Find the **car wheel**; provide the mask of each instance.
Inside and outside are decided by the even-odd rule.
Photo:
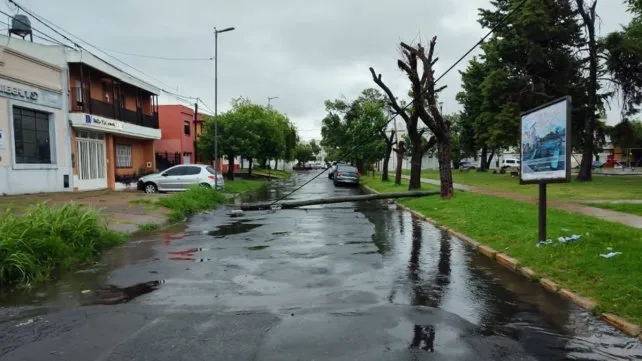
[[[157,187],[154,183],[149,182],[144,185],[144,189],[145,193],[151,194],[152,193],[156,193],[158,192],[158,188]]]
[[[335,187],[338,187],[339,185],[339,183],[335,180],[333,183]]]
[[[204,188],[211,188],[209,189],[213,188],[208,184],[206,183],[202,183],[198,185]]]

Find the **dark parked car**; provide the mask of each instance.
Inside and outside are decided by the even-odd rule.
[[[360,175],[358,171],[355,167],[347,165],[339,164],[336,169],[333,176],[334,185],[337,186],[344,184],[359,185],[359,179]]]
[[[463,161],[459,163],[458,168],[461,169],[465,170],[472,169],[476,169],[476,168],[471,162]]]

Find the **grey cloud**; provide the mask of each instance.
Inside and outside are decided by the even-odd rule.
[[[225,27],[234,26],[236,31],[219,35],[219,110],[228,109],[231,99],[244,95],[256,102],[267,103],[267,96],[279,96],[272,104],[286,114],[296,123],[304,138],[319,137],[320,119],[324,116],[323,100],[343,96],[353,98],[364,88],[374,86],[367,67],[373,66],[400,97],[408,93],[408,82],[396,66],[399,41],[426,43],[434,34],[438,36],[437,54],[440,58],[436,71],[438,76],[485,33],[476,22],[478,7],[489,7],[487,0],[331,0],[319,1],[297,0],[194,0],[178,2],[174,0],[121,0],[102,2],[79,0],[52,1],[42,0],[22,0],[22,4],[73,33],[101,47],[127,52],[170,57],[209,57],[213,55],[213,26]],[[213,108],[213,65],[211,61],[188,62],[163,61],[112,54],[166,84],[161,87],[201,98]],[[629,21],[619,0],[600,0],[598,10],[602,18],[602,33],[612,30]],[[449,88],[441,94],[445,112],[457,111],[459,107],[455,100],[460,81],[458,70],[465,68],[468,58],[442,80]]]

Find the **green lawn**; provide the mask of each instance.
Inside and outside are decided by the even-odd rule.
[[[636,176],[610,176],[594,175],[592,182],[578,182],[551,184],[547,185],[547,196],[552,200],[568,200],[601,199],[609,200],[620,199],[642,199],[642,177]],[[473,171],[463,172],[453,169],[453,178],[455,183],[481,187],[506,192],[518,193],[534,197],[538,197],[538,185],[520,185],[518,177],[512,177],[508,174],[494,174],[490,172],[477,172]],[[425,170],[421,172],[423,178],[439,179],[438,170]],[[409,174],[409,170],[405,170],[404,174]]]
[[[602,208],[622,212],[642,216],[642,204],[620,203],[590,203],[589,206]]]
[[[270,169],[272,170],[263,169],[258,167],[254,167],[252,170],[253,175],[254,174],[262,174],[267,175],[269,174],[274,177],[283,178],[287,178],[291,176],[292,174],[293,173],[279,170]]]
[[[234,194],[248,192],[260,188],[266,184],[266,180],[244,179],[236,179],[232,181],[226,180],[225,183],[225,192]]]
[[[590,217],[553,209],[548,209],[548,234],[551,239],[580,233],[581,238],[577,243],[537,248],[538,226],[537,205],[501,198],[465,192],[456,192],[452,200],[445,201],[435,196],[401,200],[401,202],[446,226],[452,228],[519,260],[521,265],[531,267],[540,275],[553,279],[561,285],[582,295],[591,297],[599,302],[598,310],[611,312],[642,324],[642,270],[639,256],[642,252],[642,230],[636,229]],[[400,190],[399,187],[364,176],[362,183],[380,191]],[[608,252],[607,247],[623,253],[611,259],[603,259],[599,254]]]

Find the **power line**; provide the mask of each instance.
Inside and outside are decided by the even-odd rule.
[[[463,55],[452,65],[438,78],[435,81],[435,83],[441,79],[456,66],[464,59],[475,49],[480,45],[492,34],[501,26],[503,25],[506,20],[510,17],[526,3],[526,0],[522,0],[516,7],[507,14],[483,37],[475,44]]]
[[[69,46],[65,44],[60,41],[61,40],[56,39],[49,35],[39,30],[34,27],[31,27],[32,31],[34,31],[45,36],[45,38],[35,35],[34,36],[34,37],[49,41],[53,43],[67,47]],[[13,20],[15,20],[26,26],[27,26],[31,25],[26,23],[20,19],[13,16],[1,10],[0,9],[0,13],[8,17]],[[1,24],[7,25],[9,29],[11,28],[11,24],[10,24],[0,21]]]
[[[84,50],[110,66],[120,70],[118,67],[112,64],[85,48],[62,33],[63,32],[83,43],[111,58],[122,64],[147,77],[154,80],[167,87],[171,87],[169,85],[154,77],[111,55],[100,48],[60,27],[51,21],[41,16],[37,15],[32,11],[15,2],[14,0],[7,0],[16,6],[16,7],[32,17],[42,24],[74,45],[78,48]],[[176,96],[177,94],[161,88],[160,90],[166,93]],[[188,97],[194,99],[196,97]]]
[[[151,59],[163,60],[172,61],[212,61],[214,57],[202,58],[187,58],[167,57],[150,55],[133,53],[126,52],[105,48],[103,46],[102,50],[108,52],[116,53],[124,55],[144,58]]]

